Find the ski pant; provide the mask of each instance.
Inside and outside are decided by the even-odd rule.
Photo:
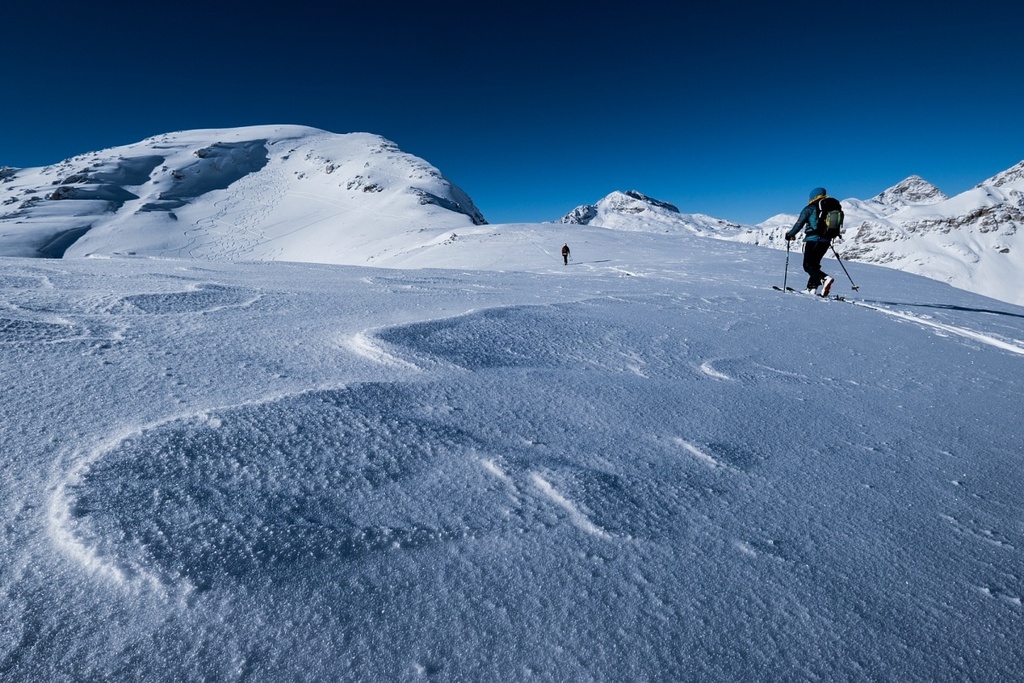
[[[809,241],[804,243],[803,254],[803,268],[809,277],[807,285],[807,289],[816,289],[828,275],[821,270],[821,262],[830,247],[830,241],[821,241]]]

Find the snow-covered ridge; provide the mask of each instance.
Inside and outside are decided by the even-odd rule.
[[[81,155],[42,169],[4,169],[0,177],[0,255],[57,257],[105,254],[132,254],[181,257],[334,262],[363,262],[394,237],[427,226],[441,230],[487,223],[468,195],[427,162],[404,152],[383,137],[364,133],[340,135],[302,126],[257,126],[244,128],[185,131],[152,137],[137,143]]]
[[[977,186],[980,188],[985,186],[1000,187],[1012,183],[1016,183],[1024,179],[1024,160],[1009,169],[998,174]]]

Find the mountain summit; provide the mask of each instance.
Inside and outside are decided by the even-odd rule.
[[[935,186],[917,175],[912,175],[894,186],[875,196],[871,200],[888,206],[899,207],[924,204],[934,204],[949,198]]]
[[[367,133],[336,134],[301,126],[258,126],[242,128],[186,131],[157,136],[138,143],[87,154],[42,169],[4,169],[0,186],[0,223],[3,227],[0,255],[60,257],[64,255],[119,254],[238,260],[279,260],[358,263],[370,260],[393,239],[426,226],[441,231],[487,223],[468,195],[427,162],[400,150],[393,142]]]
[[[566,224],[588,225],[633,232],[688,232],[696,234],[718,233],[742,229],[739,225],[701,214],[684,214],[674,205],[648,196],[635,190],[612,192],[595,204],[579,206],[561,218],[559,222]]]

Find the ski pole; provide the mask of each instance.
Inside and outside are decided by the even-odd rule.
[[[834,245],[830,244],[831,247],[839,263],[843,269],[851,283],[852,289],[857,292],[860,288],[854,283],[840,257],[838,253],[835,249]]]
[[[790,246],[791,242],[787,238],[786,243],[787,249],[787,253],[785,263],[784,281],[783,288],[784,293],[787,289],[788,273],[788,267],[790,255]]]

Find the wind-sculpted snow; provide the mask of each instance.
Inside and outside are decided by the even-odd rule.
[[[142,211],[159,210],[168,211],[182,207],[188,202],[212,191],[224,189],[248,175],[259,171],[268,164],[267,140],[251,140],[242,142],[219,142],[195,151],[196,160],[172,172],[173,183],[159,194],[156,200],[142,207]]]
[[[0,317],[0,344],[23,342],[34,342],[57,341],[78,336],[75,328],[70,325],[36,320],[15,319]]]
[[[638,235],[626,245],[608,241],[615,231],[578,227],[577,261],[568,268],[539,248],[535,273],[468,270],[478,254],[463,251],[458,269],[405,271],[293,264],[139,259],[5,260],[0,283],[0,371],[6,384],[0,414],[0,681],[562,680],[1016,680],[1024,653],[1024,545],[1019,398],[1024,380],[1024,310],[895,271],[859,266],[860,291],[846,303],[777,292],[774,252],[690,236],[667,252],[668,238]]]
[[[471,440],[450,426],[417,414],[405,389],[384,385],[366,385],[352,389],[308,394],[176,420],[125,439],[98,456],[66,491],[72,535],[95,556],[115,566],[114,575],[130,577],[153,572],[173,590],[205,590],[241,584],[253,589],[296,581],[319,583],[341,564],[358,561],[366,554],[420,548],[479,534],[488,516],[486,508],[473,510],[468,499],[454,503],[447,490],[432,490],[438,482],[461,478],[460,471],[473,468]]]
[[[472,313],[452,320],[432,321],[383,331],[379,335],[384,341],[407,346],[414,352],[436,356],[461,367],[472,370],[495,368],[602,369],[606,371],[632,373],[640,376],[673,377],[681,370],[689,373],[689,368],[679,368],[674,361],[689,353],[687,341],[671,334],[672,326],[644,341],[643,347],[638,347],[631,328],[621,325],[614,311],[621,307],[634,307],[654,317],[664,315],[674,322],[679,314],[694,305],[691,301],[656,298],[632,301],[623,300],[613,304],[601,301],[533,307],[509,307]],[[552,343],[548,333],[555,328],[573,344]]]
[[[226,306],[237,306],[251,303],[257,295],[253,292],[248,290],[208,284],[194,286],[187,291],[130,295],[121,300],[131,308],[144,313],[159,314],[168,314],[210,311]]]

